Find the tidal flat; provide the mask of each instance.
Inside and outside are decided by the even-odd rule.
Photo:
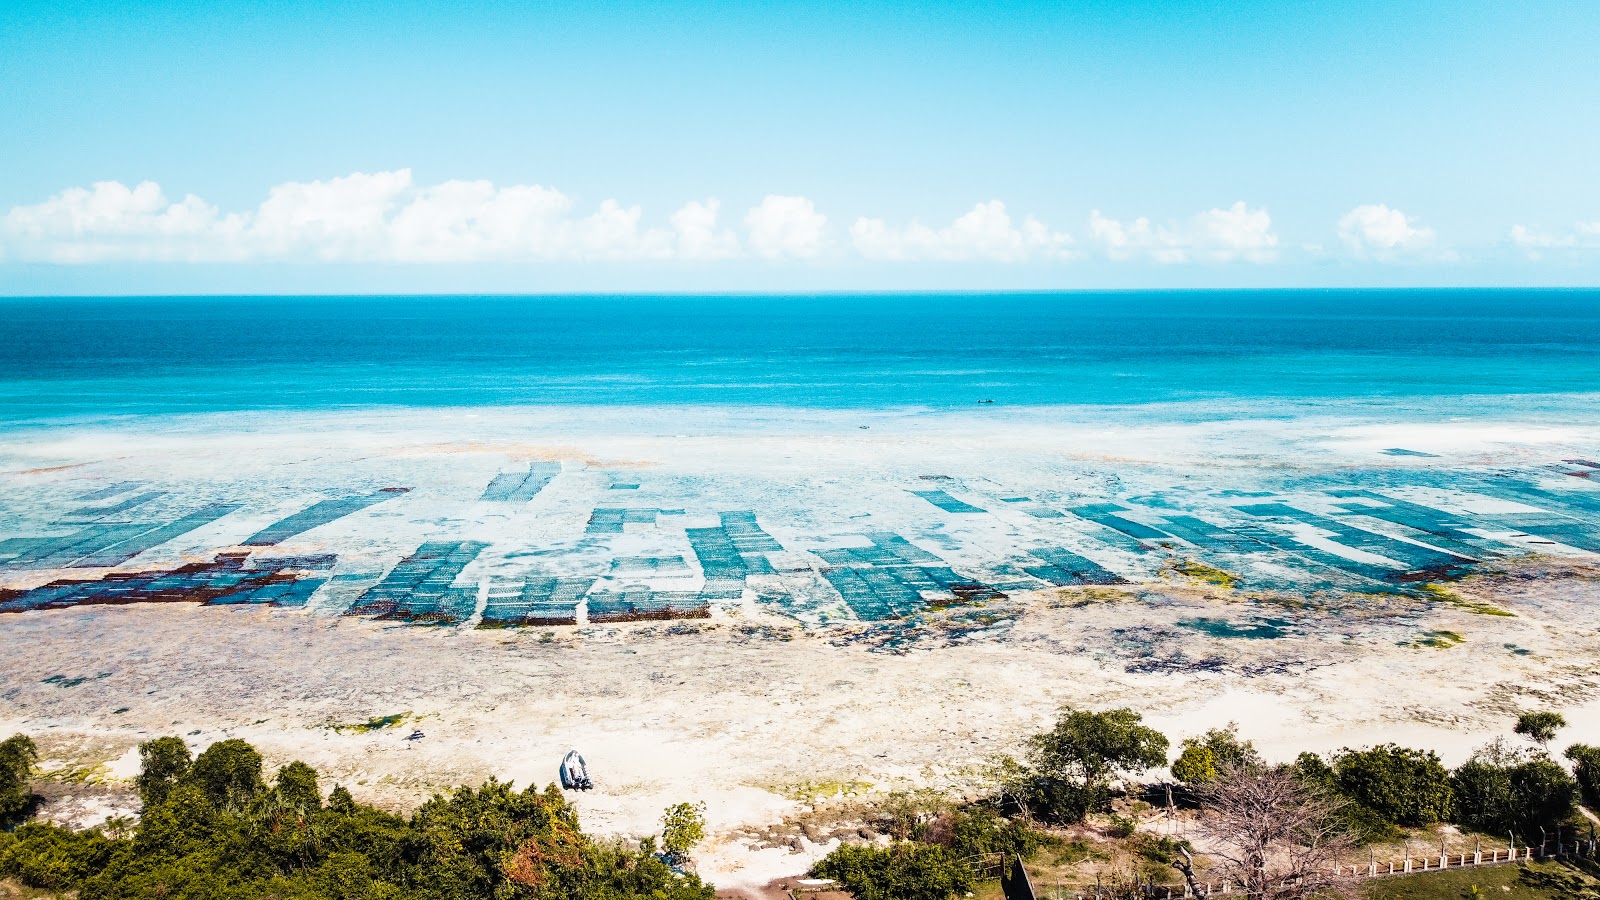
[[[831,844],[825,833],[764,847],[749,830],[794,817],[829,797],[919,787],[966,792],[1064,704],[1135,707],[1175,738],[1234,720],[1269,756],[1394,740],[1435,748],[1455,762],[1526,707],[1566,710],[1574,741],[1600,739],[1600,619],[1600,428],[1572,414],[1543,419],[1256,409],[1215,416],[1123,416],[1069,409],[813,411],[751,407],[535,407],[228,413],[10,426],[0,454],[0,727],[32,733],[64,786],[62,816],[104,817],[136,763],[138,741],[176,733],[196,744],[243,736],[275,761],[302,758],[364,799],[405,808],[433,791],[489,775],[546,784],[567,748],[582,749],[601,787],[577,800],[590,830],[644,835],[667,803],[704,798],[714,835],[700,869],[719,885],[797,872]]]

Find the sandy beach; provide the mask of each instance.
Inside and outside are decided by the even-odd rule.
[[[854,629],[812,633],[784,623],[729,616],[696,625],[518,631],[441,630],[309,617],[301,612],[164,605],[47,612],[0,618],[5,646],[26,649],[0,675],[1,731],[25,730],[38,738],[48,766],[66,778],[113,785],[136,770],[137,741],[177,733],[197,747],[228,736],[249,739],[275,764],[302,758],[361,797],[403,810],[436,790],[493,776],[523,785],[549,783],[566,748],[582,748],[601,786],[577,799],[586,826],[602,834],[649,835],[666,804],[704,799],[713,837],[698,855],[702,873],[722,886],[756,885],[801,871],[828,847],[796,833],[791,846],[762,848],[747,833],[804,813],[819,797],[920,787],[960,792],[982,788],[987,765],[1046,724],[1058,705],[1132,706],[1174,738],[1233,721],[1272,758],[1391,740],[1437,749],[1450,762],[1508,728],[1516,709],[1557,708],[1575,723],[1562,740],[1600,740],[1600,633],[1581,623],[1599,584],[1600,570],[1527,565],[1461,586],[1463,596],[1494,598],[1516,612],[1515,618],[1419,607],[1270,612],[1295,622],[1288,635],[1273,640],[1207,639],[1173,627],[1178,619],[1202,613],[1239,619],[1266,610],[1223,593],[1175,585],[1115,594],[1097,588],[1016,598],[1016,623],[1005,637],[950,646],[931,624],[925,650],[879,653]],[[1466,639],[1446,649],[1414,646],[1419,635],[1452,630]],[[398,713],[395,726],[366,731],[351,726]],[[1139,666],[1153,653],[1165,666]]]

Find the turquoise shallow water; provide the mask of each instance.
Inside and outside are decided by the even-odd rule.
[[[750,404],[822,408],[965,407],[988,400],[998,405],[1089,405],[1359,401],[1397,407],[1471,397],[1474,404],[1509,405],[1590,393],[1600,386],[1600,290],[1378,290],[793,296],[61,298],[0,300],[0,419],[11,422],[70,417],[262,409],[290,410],[377,406],[483,406],[533,404]]]

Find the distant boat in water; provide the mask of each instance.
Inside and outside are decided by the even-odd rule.
[[[565,757],[560,767],[560,773],[562,788],[569,790],[591,790],[594,785],[588,773],[585,758],[575,750],[571,750]]]

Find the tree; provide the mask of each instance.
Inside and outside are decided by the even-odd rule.
[[[1566,727],[1567,723],[1563,716],[1558,713],[1546,711],[1527,711],[1520,713],[1513,729],[1515,733],[1528,737],[1542,748],[1546,747],[1560,729]]]
[[[30,776],[38,759],[37,747],[30,737],[19,733],[0,742],[0,828],[6,827],[25,813],[31,802]]]
[[[153,739],[140,744],[141,770],[136,779],[136,784],[144,809],[152,808],[164,802],[172,789],[188,772],[192,762],[190,751],[182,738],[168,736]]]
[[[316,771],[301,761],[294,761],[280,768],[275,778],[273,791],[279,802],[287,806],[305,809],[317,809],[321,804],[321,798]]]
[[[969,866],[945,847],[935,845],[901,842],[887,847],[844,845],[834,850],[812,869],[815,876],[837,880],[858,900],[946,900],[956,894],[964,894],[971,889],[976,877]]]
[[[1353,895],[1350,879],[1337,874],[1338,861],[1355,847],[1339,821],[1338,803],[1297,776],[1290,768],[1240,767],[1224,766],[1214,781],[1200,789],[1201,826],[1211,841],[1212,874],[1241,887],[1241,895],[1256,900],[1286,900]],[[1186,859],[1174,861],[1194,886],[1193,873]]]
[[[1190,745],[1185,747],[1171,768],[1172,775],[1179,780],[1191,785],[1203,785],[1215,780],[1218,773],[1215,756],[1209,748],[1197,745]]]
[[[1409,827],[1424,827],[1449,819],[1451,802],[1450,775],[1434,752],[1411,749],[1391,743],[1363,750],[1343,749],[1334,755],[1333,770],[1336,784],[1342,793],[1383,817],[1385,821]]]
[[[670,860],[679,861],[686,859],[691,850],[705,838],[705,803],[679,803],[665,809],[662,819],[662,848]]]
[[[1564,820],[1575,811],[1578,784],[1563,768],[1543,755],[1530,757],[1525,751],[1509,747],[1498,740],[1478,751],[1452,774],[1455,820],[1470,829],[1496,834],[1516,833],[1526,840],[1535,836],[1540,827]]]
[[[1574,744],[1565,751],[1565,757],[1573,762],[1575,777],[1580,790],[1583,803],[1592,809],[1600,809],[1600,747],[1582,744]]]
[[[1237,723],[1230,722],[1225,728],[1208,730],[1202,736],[1185,738],[1181,744],[1183,751],[1172,767],[1173,776],[1190,785],[1204,784],[1214,779],[1221,768],[1241,769],[1258,767],[1264,764],[1252,742],[1240,740],[1237,733]]]
[[[1139,724],[1143,717],[1129,709],[1117,709],[1099,713],[1064,707],[1053,728],[1030,739],[1030,762],[1032,766],[1033,805],[1040,805],[1049,817],[1068,822],[1081,820],[1088,811],[1103,808],[1109,799],[1108,782],[1114,776],[1131,774],[1165,764],[1169,740],[1159,732]]]
[[[223,809],[242,810],[265,788],[262,773],[262,757],[251,745],[240,739],[231,739],[212,744],[195,759],[184,780],[200,788],[213,805]]]

